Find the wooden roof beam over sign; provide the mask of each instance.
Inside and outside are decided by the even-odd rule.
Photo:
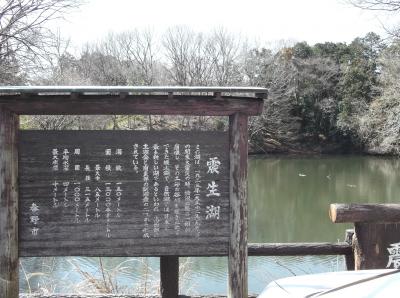
[[[267,95],[267,90],[263,88],[225,87],[0,87],[0,105],[5,106],[14,113],[30,115],[41,114],[149,114],[172,115],[193,115],[226,116],[240,112],[249,116],[258,115],[262,113],[263,100]]]
[[[99,87],[95,86],[83,87],[79,86],[57,87],[23,87],[14,87],[0,87],[0,222],[0,298],[18,298],[18,250],[23,256],[23,224],[19,231],[18,209],[19,199],[23,203],[23,188],[17,194],[21,184],[24,180],[23,170],[19,178],[18,169],[23,163],[18,161],[18,156],[24,156],[22,150],[18,153],[17,138],[18,134],[22,138],[23,133],[18,133],[18,114],[35,115],[78,115],[131,114],[154,115],[188,115],[229,116],[229,131],[222,133],[224,137],[219,137],[217,141],[226,140],[220,152],[225,159],[225,186],[220,182],[221,192],[228,195],[225,206],[229,206],[225,218],[228,235],[217,235],[217,240],[204,243],[206,250],[197,244],[195,256],[210,250],[210,242],[222,245],[214,251],[228,254],[229,281],[228,286],[228,298],[247,297],[248,287],[247,257],[248,253],[247,242],[247,195],[248,117],[262,114],[264,98],[267,94],[267,89],[250,87],[131,87],[127,86]],[[160,270],[161,282],[161,293],[163,298],[177,297],[179,290],[178,276],[179,255],[187,251],[169,251],[154,252],[153,256],[161,254]],[[43,145],[43,137],[35,141],[32,135],[28,139],[32,144]],[[123,245],[111,243],[122,250],[132,245]],[[207,144],[212,144],[214,154],[216,142],[208,138]],[[200,140],[187,134],[189,140],[195,140],[198,145]],[[82,253],[82,247],[92,242],[87,241],[76,251]],[[46,181],[44,194],[46,196],[49,185]],[[43,243],[39,243],[38,248],[43,253]],[[93,139],[104,141],[104,135]],[[25,145],[22,149],[31,150],[32,147]],[[94,135],[89,130],[80,133]],[[183,140],[183,133],[178,132],[179,138]],[[25,234],[31,236],[29,226]],[[129,136],[133,138],[133,132],[127,132]],[[41,157],[43,152],[51,150],[39,150]],[[29,168],[37,170],[37,166],[29,166]],[[91,251],[90,255],[95,255],[99,252]],[[147,131],[140,139],[147,137]],[[119,138],[125,144],[127,139]],[[32,161],[30,152],[26,155]],[[78,137],[74,132],[73,141]],[[45,161],[46,171],[49,162]],[[59,148],[52,145],[47,148]],[[135,248],[145,249],[140,245]],[[183,144],[191,144],[188,140]],[[188,254],[194,253],[187,249]],[[29,185],[34,185],[27,179]],[[156,136],[153,130],[152,137]],[[102,148],[100,156],[104,153]]]

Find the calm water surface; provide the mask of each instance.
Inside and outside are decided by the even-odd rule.
[[[331,223],[328,216],[329,203],[352,202],[400,202],[400,159],[351,156],[329,156],[327,157],[289,157],[251,158],[249,164],[249,242],[334,242],[343,240],[345,231],[350,225]],[[159,258],[62,258],[21,258],[20,281],[21,292],[37,291],[46,292],[87,292],[94,288],[101,289],[106,288],[115,292],[130,292],[149,293],[158,291],[159,275]],[[288,276],[329,271],[344,270],[344,261],[342,257],[332,256],[319,257],[315,256],[305,257],[249,257],[249,293],[259,293],[266,284],[274,279]],[[192,294],[226,293],[227,275],[227,258],[181,258],[181,293]],[[104,278],[99,268],[104,268]]]

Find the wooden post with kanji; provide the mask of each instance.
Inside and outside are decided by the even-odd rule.
[[[371,203],[363,204],[351,203],[353,204],[331,204],[329,212],[331,220],[335,223],[343,223],[352,222],[354,225],[353,245],[354,253],[354,270],[371,269],[383,269],[387,268],[400,269],[400,204],[375,204]]]
[[[18,258],[50,256],[92,256],[107,257],[160,256],[160,291],[162,297],[179,297],[179,256],[228,256],[228,297],[247,297],[247,175],[248,117],[260,115],[267,92],[264,88],[241,87],[0,87],[0,298],[18,298]],[[89,130],[71,131],[50,131],[18,130],[18,115],[100,115],[157,115],[222,116],[229,117],[229,128],[223,131],[134,131],[93,131]]]

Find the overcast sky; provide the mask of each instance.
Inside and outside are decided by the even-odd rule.
[[[80,9],[70,14],[67,21],[59,25],[62,34],[71,37],[73,44],[77,45],[98,39],[112,31],[116,32],[130,29],[151,27],[155,32],[162,33],[168,27],[178,25],[187,25],[198,31],[209,31],[214,27],[223,26],[231,32],[238,34],[262,45],[268,42],[275,42],[281,40],[306,41],[311,44],[328,41],[338,42],[339,41],[348,42],[371,31],[384,35],[381,23],[387,21],[387,16],[375,12],[363,11],[347,4],[345,0],[199,0],[87,0],[87,4],[83,5]]]

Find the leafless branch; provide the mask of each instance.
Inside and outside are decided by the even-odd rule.
[[[78,6],[83,2],[79,0],[2,0],[0,3],[0,64],[4,65],[14,63],[18,61],[20,65],[26,65],[46,55],[46,48],[51,44],[53,36],[51,32],[46,26],[51,21],[63,17],[65,13]],[[1,77],[0,80],[5,79]]]
[[[400,11],[400,1],[398,0],[349,0],[349,3],[356,7],[363,9],[369,10],[380,11],[395,12]]]

